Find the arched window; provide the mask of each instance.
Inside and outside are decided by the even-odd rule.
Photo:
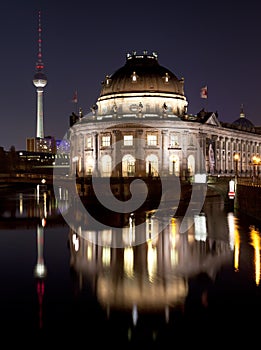
[[[195,159],[193,155],[189,155],[188,157],[188,161],[187,165],[189,176],[193,176],[195,173]]]
[[[125,154],[123,158],[122,159],[122,175],[123,177],[134,176],[135,174],[135,159],[132,155],[128,154],[126,156]]]
[[[86,160],[85,171],[87,175],[91,175],[93,173],[94,161],[93,157],[92,156],[88,156]]]
[[[110,177],[111,175],[112,167],[112,163],[111,156],[107,155],[103,155],[101,159],[101,176],[104,177]]]
[[[154,176],[158,176],[158,170],[159,172],[158,165],[158,159],[156,155],[152,154],[151,154],[147,156],[146,161],[146,174],[149,175]]]
[[[171,155],[169,158],[169,173],[170,175],[174,175],[179,176],[179,170],[180,168],[179,159],[177,155]]]

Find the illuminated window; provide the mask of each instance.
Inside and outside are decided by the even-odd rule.
[[[146,174],[148,174],[154,176],[158,176],[158,159],[156,155],[150,154],[146,159]]]
[[[170,78],[169,74],[166,72],[164,77],[163,78],[165,83],[168,83]]]
[[[122,172],[123,176],[134,176],[135,172],[135,159],[132,155],[128,154],[122,158]]]
[[[89,149],[93,148],[92,147],[92,137],[91,136],[87,136],[86,141],[86,147]]]
[[[105,177],[109,177],[111,176],[112,166],[112,160],[110,156],[108,155],[104,155],[101,159],[101,175]]]
[[[93,171],[94,164],[94,160],[92,156],[88,156],[90,157],[87,157],[86,161],[86,165],[85,167],[87,170],[87,175],[91,175]]]
[[[109,76],[107,75],[106,74],[105,82],[107,86],[110,85],[111,80]]]
[[[133,135],[124,135],[124,146],[133,146]]]
[[[131,74],[132,82],[136,83],[134,82],[137,82],[138,77],[135,71],[134,71],[132,75]]]
[[[147,134],[147,145],[150,146],[157,146],[157,135],[155,134]]]
[[[109,147],[111,143],[111,140],[110,135],[105,135],[103,136],[102,137],[101,142],[101,146],[104,147]]]

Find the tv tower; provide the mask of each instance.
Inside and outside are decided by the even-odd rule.
[[[36,72],[34,75],[33,79],[33,83],[36,88],[37,94],[37,124],[36,137],[39,138],[44,138],[43,112],[43,95],[44,87],[46,86],[47,82],[47,78],[45,74],[43,73],[44,65],[42,61],[42,40],[41,36],[42,32],[41,21],[41,11],[39,11],[38,14],[38,57],[36,65]]]

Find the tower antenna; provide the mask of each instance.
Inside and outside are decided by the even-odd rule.
[[[47,82],[47,78],[45,74],[43,73],[44,65],[42,59],[42,36],[41,15],[41,11],[38,11],[38,50],[36,66],[36,72],[34,75],[33,79],[33,83],[36,88],[37,94],[37,120],[36,137],[39,138],[44,138],[44,133],[43,112],[43,93],[44,89],[42,89],[46,86]]]

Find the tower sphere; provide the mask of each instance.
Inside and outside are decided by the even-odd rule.
[[[45,74],[41,72],[37,72],[34,76],[33,81],[34,86],[39,87],[45,87],[47,84],[47,78]]]

